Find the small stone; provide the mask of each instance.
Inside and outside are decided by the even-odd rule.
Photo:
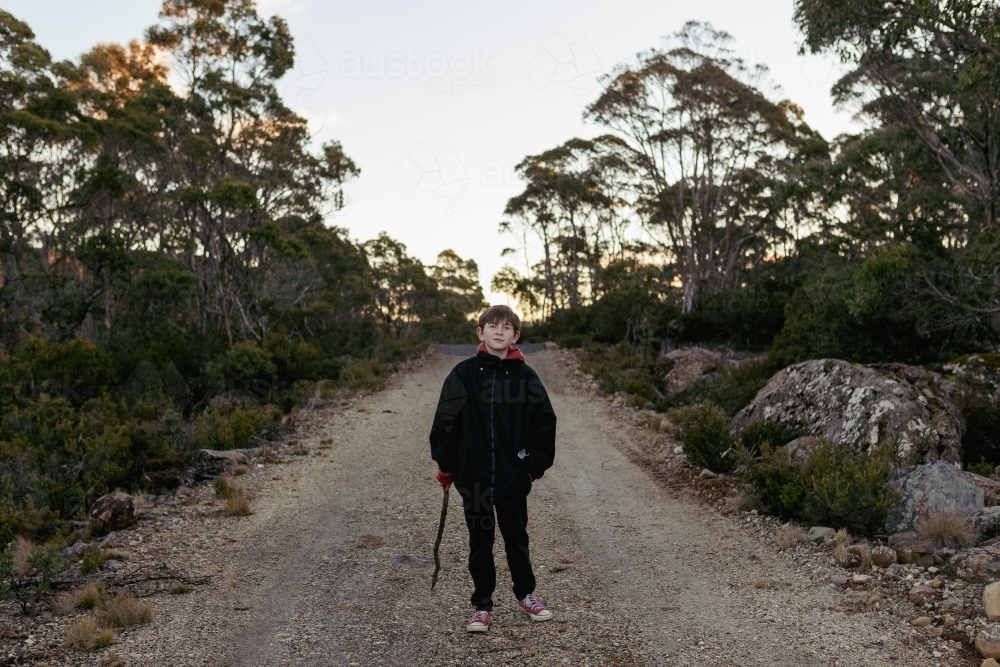
[[[867,584],[871,579],[871,575],[859,574],[855,574],[851,577],[851,581],[856,584]]]
[[[1000,582],[995,582],[988,585],[984,588],[983,596],[982,600],[983,608],[988,620],[1000,620]]]
[[[699,478],[705,479],[709,479],[716,478],[718,475],[714,472],[706,468],[705,468],[700,471]]]
[[[873,565],[884,568],[888,568],[896,562],[896,552],[891,548],[883,545],[879,545],[871,548],[871,560]]]
[[[826,541],[834,536],[836,531],[829,527],[814,526],[808,531],[807,538],[810,542],[818,544]]]
[[[675,446],[673,450],[673,454],[678,455],[680,455],[684,453],[684,449],[682,445],[677,445],[679,446]]]
[[[932,618],[925,616],[921,616],[910,621],[910,624],[916,627],[926,627],[930,626],[932,622]]]
[[[932,574],[935,574],[940,570],[936,567],[932,566],[927,568],[927,571]]]
[[[987,658],[981,663],[980,667],[1000,667],[1000,663],[992,658]]]
[[[938,637],[942,636],[944,631],[943,628],[934,626],[926,626],[925,630],[927,634],[933,637]]]
[[[932,588],[922,585],[915,585],[909,590],[908,595],[909,598],[913,604],[918,605],[926,599],[935,595],[936,591]]]
[[[943,588],[945,584],[945,579],[942,575],[937,575],[933,580],[930,587],[937,589]]]
[[[848,577],[844,575],[837,574],[830,577],[830,581],[834,584],[840,586],[846,585],[848,582]]]
[[[944,627],[953,627],[957,622],[955,618],[950,614],[946,614],[943,623]]]

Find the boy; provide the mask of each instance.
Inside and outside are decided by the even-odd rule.
[[[475,588],[471,600],[476,610],[465,628],[470,632],[486,632],[492,619],[492,594],[496,585],[496,572],[493,558],[494,524],[500,529],[513,582],[513,591],[520,607],[535,621],[549,620],[553,614],[534,596],[535,580],[529,558],[526,497],[533,482],[542,477],[554,460],[556,418],[542,383],[535,372],[526,365],[523,354],[514,345],[520,334],[520,319],[508,306],[492,306],[479,317],[477,334],[481,342],[476,356],[459,363],[445,379],[430,436],[432,458],[438,463],[437,481],[446,489],[453,481],[463,500],[465,517],[470,536],[469,568]]]

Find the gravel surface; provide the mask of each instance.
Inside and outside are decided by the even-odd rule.
[[[311,413],[295,438],[310,452],[287,463],[256,466],[243,478],[253,498],[254,515],[242,519],[220,517],[209,487],[194,488],[163,520],[126,538],[123,547],[164,567],[212,577],[212,582],[179,596],[155,595],[156,619],[151,625],[127,632],[104,654],[52,660],[47,664],[112,664],[112,652],[125,665],[440,665],[523,664],[720,666],[725,665],[969,665],[968,658],[934,656],[923,638],[898,617],[873,609],[858,610],[809,557],[777,552],[771,535],[746,513],[725,514],[690,493],[682,493],[635,463],[649,457],[649,435],[582,388],[570,353],[544,350],[527,358],[548,387],[559,421],[556,464],[528,495],[529,531],[540,596],[554,609],[553,621],[533,624],[516,606],[497,535],[498,587],[493,628],[483,635],[464,632],[472,583],[466,569],[467,539],[458,494],[453,494],[442,548],[442,571],[436,590],[430,592],[431,554],[441,503],[441,489],[434,483],[427,436],[442,380],[459,358],[438,352],[394,377],[385,391],[345,405]]]

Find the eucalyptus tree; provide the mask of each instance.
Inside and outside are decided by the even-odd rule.
[[[787,203],[781,195],[785,174],[790,166],[804,160],[825,158],[827,143],[802,120],[802,111],[788,100],[774,102],[758,87],[767,72],[763,66],[749,67],[730,50],[731,36],[706,24],[690,22],[674,35],[667,47],[641,53],[634,64],[617,66],[604,80],[606,88],[587,109],[584,118],[610,128],[628,147],[627,159],[635,174],[631,182],[637,211],[645,228],[659,243],[678,270],[683,292],[683,312],[690,312],[697,303],[699,289],[724,287],[749,266],[766,260],[775,242],[789,235],[783,224]]]

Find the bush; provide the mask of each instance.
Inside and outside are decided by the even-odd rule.
[[[142,624],[149,624],[153,618],[153,609],[150,604],[137,600],[127,592],[120,592],[112,599],[107,601],[100,611],[100,619],[105,626],[125,629]]]
[[[217,394],[234,390],[263,397],[267,397],[273,384],[277,370],[270,353],[251,342],[242,342],[234,345],[231,349],[220,355],[207,364],[203,373],[203,381],[207,390]]]
[[[783,446],[804,434],[778,422],[767,420],[761,420],[750,425],[739,434],[740,444],[750,453],[758,455],[767,447],[773,450]]]
[[[734,441],[729,435],[730,419],[723,410],[716,405],[708,403],[704,403],[695,406],[676,408],[670,411],[669,418],[680,427],[679,437],[683,444],[685,455],[692,465],[721,473],[731,472],[736,466],[736,458],[733,451]]]
[[[198,448],[223,450],[245,448],[249,443],[251,438],[266,430],[275,428],[281,422],[281,412],[277,407],[270,405],[256,405],[238,402],[227,401],[215,403],[208,412],[197,419],[194,425],[194,443]]]
[[[767,513],[816,525],[851,528],[854,532],[874,533],[881,527],[890,508],[897,500],[898,494],[889,484],[892,475],[894,448],[888,443],[878,446],[867,454],[855,454],[849,446],[823,441],[810,452],[807,462],[803,464],[790,463],[784,449],[773,449],[767,441],[762,444],[761,458],[746,472],[745,478],[761,508]]]
[[[775,373],[786,365],[774,355],[757,361],[747,362],[733,369],[724,371],[713,377],[696,381],[685,393],[685,400],[692,403],[710,402],[720,406],[730,417],[749,404]]]

